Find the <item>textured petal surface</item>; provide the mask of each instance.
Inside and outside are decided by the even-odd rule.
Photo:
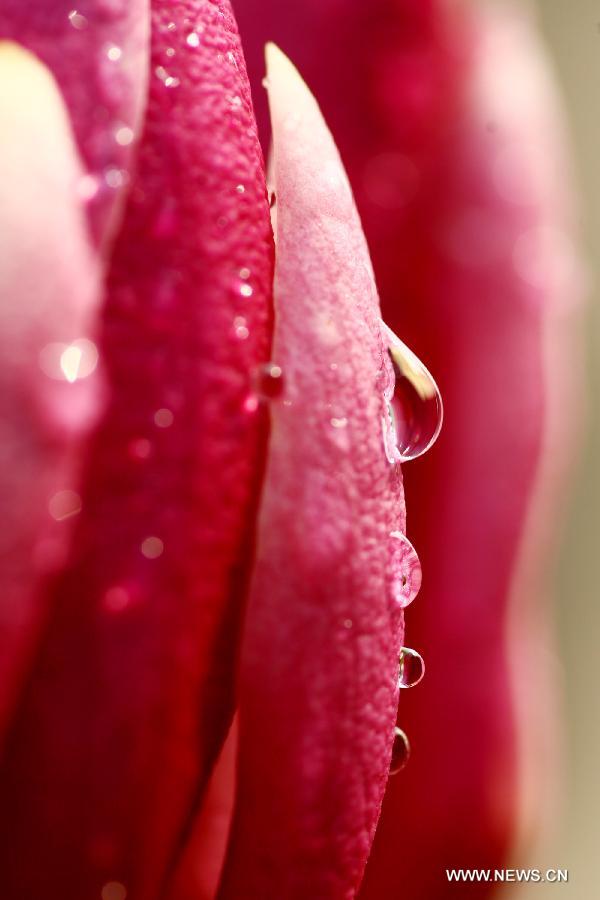
[[[545,64],[527,23],[449,14],[459,4],[389,0],[297,4],[285,8],[278,2],[237,1],[236,8],[263,125],[266,119],[260,88],[261,46],[266,37],[282,42],[314,84],[347,166],[372,252],[386,320],[434,371],[445,401],[445,426],[435,451],[405,469],[411,538],[423,562],[423,589],[407,617],[407,642],[424,653],[428,670],[422,686],[402,698],[399,714],[414,747],[410,765],[390,786],[366,879],[365,898],[404,895],[429,900],[452,890],[443,873],[446,866],[501,866],[515,837],[524,796],[528,795],[529,818],[545,814],[539,793],[553,745],[551,660],[544,577],[552,574],[551,540],[558,526],[557,497],[575,430],[577,369],[571,304],[581,290],[565,163],[561,158],[562,130]],[[471,885],[469,896],[489,892],[486,886]],[[547,530],[540,534],[540,507]]]
[[[145,129],[123,226],[113,250],[101,342],[109,389],[108,409],[92,445],[81,493],[83,502],[70,561],[53,592],[54,611],[0,770],[3,897],[97,898],[105,884],[120,884],[137,900],[158,897],[176,861],[231,714],[232,668],[264,449],[265,416],[246,401],[252,389],[254,367],[268,357],[273,247],[263,168],[238,37],[228,3],[196,2],[155,2],[153,12],[152,76]]]
[[[0,556],[0,745],[45,614],[44,586],[54,570],[64,561],[73,514],[77,509],[77,448],[98,411],[99,394],[95,376],[70,382],[69,349],[77,356],[77,341],[89,338],[99,299],[99,266],[88,237],[84,211],[77,195],[77,184],[82,171],[63,102],[51,73],[30,54],[13,43],[0,42],[0,113],[3,135],[0,147],[0,436],[0,502],[3,519]]]
[[[81,192],[91,200],[89,209],[95,234],[105,237],[115,230],[124,198],[124,190],[130,178],[133,154],[147,95],[149,16],[149,0],[81,0],[75,9],[72,0],[5,0],[0,11],[0,38],[10,38],[23,44],[42,59],[53,72],[67,102],[80,151],[88,170],[81,184]]]
[[[224,898],[339,898],[353,896],[369,850],[389,766],[397,699],[398,656],[403,627],[401,609],[391,600],[390,532],[405,525],[400,470],[387,462],[381,424],[386,410],[382,393],[391,366],[379,327],[379,305],[368,253],[345,172],[317,105],[294,68],[275,47],[268,49],[269,93],[274,130],[273,185],[277,199],[274,360],[284,369],[284,397],[272,402],[272,431],[265,488],[261,507],[256,566],[244,634],[240,679],[240,744],[238,797],[231,844],[220,896]]]

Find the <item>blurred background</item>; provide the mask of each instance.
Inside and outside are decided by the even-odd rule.
[[[600,119],[597,108],[600,79],[600,4],[591,0],[536,0],[539,23],[553,62],[565,103],[582,200],[583,235],[590,280],[586,325],[588,388],[588,414],[587,433],[570,508],[566,510],[566,533],[557,570],[558,625],[564,670],[565,708],[565,734],[568,766],[563,815],[559,821],[556,845],[545,849],[545,865],[569,868],[569,885],[542,884],[509,891],[508,896],[563,897],[585,900],[599,895],[598,851],[600,824],[600,720],[597,688],[600,683],[600,653],[598,639],[600,632],[600,555],[597,548],[600,531],[600,426],[597,400],[600,395],[600,310],[598,293],[600,281]]]

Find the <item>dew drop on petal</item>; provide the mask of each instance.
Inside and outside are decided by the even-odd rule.
[[[68,14],[68,18],[69,22],[74,29],[79,30],[83,30],[87,28],[88,24],[88,19],[77,10],[73,8]]]
[[[423,679],[425,672],[425,664],[421,655],[416,651],[410,648],[403,647],[400,654],[399,664],[400,664],[398,683],[398,687],[402,689],[407,689],[416,686]]]
[[[384,443],[388,459],[392,462],[405,462],[421,456],[432,446],[439,434],[443,419],[443,406],[440,392],[432,376],[414,353],[382,322],[382,333],[387,344],[395,376],[395,388],[384,391],[384,399],[389,405],[389,421],[384,421]]]
[[[269,362],[258,368],[255,374],[255,381],[256,391],[260,398],[264,400],[274,400],[281,396],[284,388],[284,378],[283,371],[280,366],[272,362]]]
[[[247,299],[253,295],[253,288],[248,284],[242,284],[239,289],[240,294]]]
[[[406,765],[410,756],[410,744],[405,732],[397,726],[394,728],[394,739],[389,774],[394,775],[401,771]]]
[[[414,548],[406,536],[400,531],[390,532],[391,543],[392,599],[403,609],[415,599],[420,589],[422,580],[422,570],[418,556]]]
[[[52,518],[56,521],[62,521],[70,518],[78,514],[82,508],[82,503],[80,495],[72,490],[68,489],[59,491],[52,496],[48,504],[48,510]]]
[[[154,422],[158,428],[169,428],[173,424],[174,416],[171,410],[167,408],[159,408],[154,415]]]
[[[122,57],[122,50],[119,46],[115,45],[110,45],[106,51],[106,56],[111,62],[115,62],[119,61]]]
[[[123,586],[115,585],[107,590],[104,595],[102,603],[105,610],[111,613],[119,613],[128,608],[131,604],[131,597],[128,591]]]
[[[141,548],[142,555],[148,559],[155,559],[161,556],[164,549],[164,545],[162,540],[155,536],[149,536],[142,541]]]
[[[193,48],[199,47],[200,43],[200,37],[196,32],[192,32],[187,35],[186,40],[187,45]]]
[[[130,145],[133,141],[134,137],[134,133],[133,129],[128,126],[123,125],[118,127],[115,131],[115,139],[117,143],[121,146],[126,146]]]
[[[101,892],[101,900],[126,900],[127,896],[127,890],[123,884],[112,880],[104,885]]]

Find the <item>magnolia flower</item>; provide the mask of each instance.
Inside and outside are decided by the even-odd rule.
[[[538,828],[546,746],[553,738],[544,583],[557,496],[576,428],[571,343],[572,302],[581,286],[553,92],[527,22],[442,2],[285,4],[236,0],[258,98],[265,39],[278,38],[314,85],[348,166],[350,183],[318,106],[292,64],[271,44],[266,85],[274,143],[267,188],[244,60],[229,0],[82,0],[81,5],[14,0],[0,11],[1,143],[0,248],[3,532],[0,557],[0,871],[6,899],[350,898],[391,896],[442,897],[449,889],[445,868],[501,866]],[[439,430],[442,402],[426,369],[381,321],[375,280],[350,181],[369,237],[387,323],[420,350],[440,378],[448,415],[440,445],[406,470],[410,534],[424,562],[424,588],[407,621],[408,633],[428,657],[424,685],[398,707],[399,687],[421,679],[420,657],[404,649],[404,609],[420,590],[420,563],[408,539],[400,464],[429,449]],[[398,723],[414,745],[410,767],[387,782],[408,749]]]
[[[264,172],[240,43],[228,0],[134,2],[87,0],[76,8],[42,1],[5,4],[1,15],[2,165],[0,288],[2,297],[3,505],[1,628],[0,867],[4,899],[201,897],[196,847],[203,828],[206,785],[237,705],[239,709],[239,776],[232,833],[220,897],[344,897],[354,895],[362,876],[380,809],[396,735],[403,610],[419,589],[420,565],[406,536],[400,462],[426,450],[438,432],[442,405],[427,371],[382,323],[373,272],[347,177],[316,103],[294,68],[274,46],[268,52],[269,93],[274,135],[275,252]],[[394,360],[402,390],[394,421]]]

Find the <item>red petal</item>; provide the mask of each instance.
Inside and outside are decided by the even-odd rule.
[[[64,562],[70,530],[77,510],[78,447],[99,408],[96,378],[70,382],[69,353],[87,345],[72,343],[87,338],[98,303],[100,282],[98,262],[89,241],[77,186],[82,171],[62,100],[50,73],[28,52],[9,42],[0,43],[0,81],[20,86],[18,91],[4,90],[0,93],[0,117],[4,134],[0,147],[0,297],[0,382],[2,463],[0,467],[0,492],[3,520],[0,551],[0,746],[45,614],[44,588],[51,573]],[[96,348],[88,340],[87,348],[92,364]]]
[[[255,366],[268,356],[273,247],[263,169],[239,41],[227,2],[176,6],[165,0],[154,4],[151,89],[145,130],[124,223],[113,253],[101,348],[108,374],[110,401],[106,417],[94,439],[83,488],[83,508],[71,560],[54,594],[55,611],[0,774],[3,895],[8,898],[38,895],[66,900],[99,896],[103,883],[121,883],[139,900],[158,897],[176,860],[231,714],[232,668],[264,450],[265,419],[247,404]]]
[[[138,137],[147,94],[148,41],[149,37],[149,0],[80,0],[74,9],[74,0],[4,0],[0,14],[0,34],[18,41],[38,55],[54,73],[69,107],[78,144],[89,171],[81,188],[94,198],[90,208],[95,234],[106,234],[107,229],[114,232],[122,205],[122,186],[126,186],[133,160],[134,139]]]
[[[268,51],[269,94],[274,126],[274,182],[277,216],[275,361],[282,367],[285,380],[284,398],[272,401],[272,433],[258,539],[258,556],[245,628],[240,679],[240,766],[236,818],[220,897],[337,898],[352,896],[361,876],[376,823],[388,771],[397,701],[398,656],[402,630],[402,611],[391,601],[390,532],[405,525],[400,470],[388,463],[383,447],[382,420],[386,413],[382,385],[390,365],[380,332],[378,299],[364,237],[341,161],[315,102],[294,68],[274,46]]]
[[[406,469],[410,535],[423,561],[423,590],[407,619],[408,640],[425,654],[428,672],[422,685],[400,703],[400,719],[411,737],[413,752],[409,767],[391,783],[367,876],[365,896],[443,897],[448,889],[443,870],[449,866],[502,867],[522,801],[516,792],[533,784],[531,760],[516,782],[516,752],[523,767],[524,742],[535,743],[545,731],[544,750],[537,749],[537,788],[550,782],[541,763],[549,760],[551,705],[545,706],[552,684],[547,672],[547,613],[541,575],[549,570],[551,534],[540,535],[540,507],[548,533],[557,527],[557,480],[577,428],[571,424],[577,413],[570,305],[581,289],[571,250],[573,232],[564,162],[556,158],[561,137],[544,63],[526,27],[492,23],[498,38],[482,41],[470,17],[449,15],[446,2],[343,2],[283,5],[275,0],[237,0],[238,18],[260,104],[260,49],[267,36],[282,41],[313,80],[346,161],[372,251],[387,320],[435,372],[445,401],[445,426],[434,452]],[[521,727],[522,705],[528,708],[528,721]],[[512,644],[507,657],[507,620]],[[524,570],[528,587],[523,598]]]

